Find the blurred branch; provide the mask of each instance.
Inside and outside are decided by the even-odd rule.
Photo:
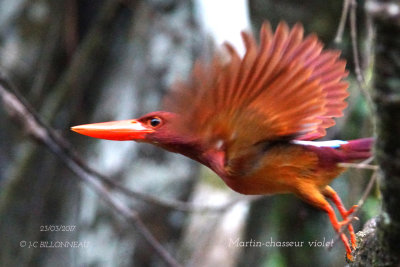
[[[262,197],[262,195],[258,196],[239,196],[223,205],[217,206],[204,205],[200,206],[199,205],[177,200],[164,200],[132,189],[128,189],[120,184],[116,183],[108,178],[101,175],[102,174],[97,174],[105,183],[114,189],[118,190],[126,196],[145,201],[150,204],[152,204],[185,212],[199,212],[197,213],[206,212],[223,212],[229,209],[238,203],[244,201],[254,201]]]
[[[105,54],[104,50],[108,47],[108,40],[110,40],[110,30],[114,23],[119,11],[124,5],[121,1],[111,0],[107,0],[102,7],[97,17],[92,24],[93,25],[76,51],[68,67],[64,73],[44,101],[40,112],[45,119],[49,121],[52,121],[68,95],[73,93],[82,91],[82,88],[85,88],[92,77],[94,76],[99,65],[99,60],[103,59]]]
[[[119,184],[113,180],[95,170],[94,170],[81,160],[71,148],[67,148],[70,150],[69,156],[83,169],[89,173],[95,176],[111,189],[117,190],[120,193],[128,197],[141,200],[146,202],[146,203],[160,206],[185,212],[223,212],[229,209],[238,203],[242,201],[254,201],[264,196],[240,196],[232,200],[225,204],[218,206],[203,205],[191,204],[191,203],[182,201],[169,199],[169,200],[162,199],[133,189],[129,189],[124,186]]]
[[[357,0],[344,0],[341,18],[339,24],[335,40],[336,43],[341,43],[343,38],[344,28],[347,20],[347,16],[349,16],[350,26],[350,30],[352,49],[353,56],[354,70],[356,77],[357,84],[360,90],[363,94],[366,100],[369,107],[369,112],[372,112],[373,105],[371,96],[367,88],[366,80],[364,75],[364,71],[361,67],[360,60],[359,45],[357,37],[358,34],[357,29]]]
[[[379,167],[376,165],[370,165],[364,161],[360,163],[339,163],[338,165],[339,167],[350,168],[363,169],[374,170],[378,170]],[[374,158],[371,158],[367,160],[371,160]]]
[[[53,68],[52,61],[58,49],[58,42],[59,42],[61,22],[59,18],[55,17],[56,18],[52,18],[52,23],[49,27],[48,34],[47,32],[46,40],[40,52],[40,56],[38,57],[39,61],[37,64],[37,71],[34,77],[31,90],[30,90],[33,96],[33,102],[36,102],[42,95],[49,74],[52,68]]]
[[[173,266],[181,266],[158,241],[143,223],[137,212],[128,207],[121,201],[110,193],[107,187],[94,175],[88,172],[70,156],[70,152],[67,148],[67,142],[55,134],[53,130],[44,124],[44,123],[37,114],[15,89],[7,79],[0,74],[0,95],[7,112],[11,117],[19,122],[23,126],[26,133],[39,142],[43,144],[58,157],[62,160],[67,167],[83,182],[87,184],[106,202],[120,215],[129,221],[133,223],[138,231],[168,265]]]
[[[342,13],[341,16],[338,28],[334,41],[336,43],[341,43],[343,39],[343,35],[345,26],[347,19],[349,9],[350,1],[351,0],[344,0],[343,3]]]
[[[355,69],[357,83],[359,88],[364,95],[367,101],[369,107],[369,111],[372,112],[373,108],[372,100],[371,96],[367,89],[366,80],[364,76],[364,72],[361,67],[360,60],[360,55],[358,47],[359,47],[357,36],[358,35],[357,30],[357,4],[356,0],[350,0],[350,34],[351,34],[353,57]]]

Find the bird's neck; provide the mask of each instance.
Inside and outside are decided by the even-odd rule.
[[[226,156],[224,151],[218,150],[208,150],[204,152],[203,152],[200,160],[196,160],[198,161],[211,169],[218,175],[222,178],[226,177],[226,173],[225,164]]]
[[[158,143],[160,144],[156,144],[167,150],[172,152],[181,154],[194,160],[208,167],[221,177],[224,177],[226,173],[224,166],[225,158],[225,152],[220,150],[212,149],[207,149],[199,142],[192,140],[179,140],[179,142],[173,142],[166,144]]]

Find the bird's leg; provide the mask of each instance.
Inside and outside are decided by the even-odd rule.
[[[329,186],[326,186],[323,191],[323,194],[330,199],[331,199],[338,209],[344,221],[342,222],[347,222],[347,217],[352,214],[357,206],[357,205],[352,206],[349,210],[346,210],[339,196],[334,189]],[[354,250],[356,247],[356,237],[354,231],[354,229],[351,223],[348,223],[348,228],[350,235],[352,247]]]
[[[331,199],[337,207],[343,219],[345,219],[354,212],[354,211],[358,206],[359,205],[354,205],[348,210],[345,208],[339,196],[334,189],[329,186],[326,186],[324,189],[323,194],[327,197]]]
[[[330,219],[332,225],[335,231],[337,232],[345,247],[348,259],[352,261],[351,249],[349,243],[347,236],[343,233],[340,233],[341,228],[344,224],[348,223],[347,219],[340,222],[338,221],[334,210],[319,189],[312,185],[306,184],[298,188],[296,193],[300,198],[314,206],[323,210],[327,213]]]

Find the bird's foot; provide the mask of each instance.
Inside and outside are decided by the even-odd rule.
[[[349,219],[345,219],[345,220],[338,222],[335,224],[333,224],[335,230],[339,235],[345,246],[348,258],[350,261],[349,254],[351,257],[351,252],[356,249],[356,238],[353,226],[352,227],[351,220]],[[348,239],[345,234],[344,235],[342,228],[347,225],[348,231],[349,229],[351,248],[348,241]]]
[[[353,214],[358,207],[358,205],[354,205],[342,215],[343,219],[345,219],[352,214]]]
[[[344,226],[347,222],[348,226],[349,234],[350,234],[351,244],[354,251],[356,248],[356,237],[354,231],[354,229],[352,225],[349,221],[348,217],[355,212],[358,207],[358,205],[353,205],[344,215],[345,223],[343,224]],[[357,217],[353,217],[352,219],[358,219]]]
[[[345,247],[347,259],[350,261],[353,261],[352,252],[352,250],[349,244],[347,236],[343,233],[340,233],[340,231],[338,231],[339,236],[343,243]]]
[[[352,255],[350,251],[350,253],[348,252],[347,251],[346,256],[348,260],[348,261],[353,262],[354,260],[353,256]]]
[[[337,229],[334,229],[338,232],[340,232],[343,226],[346,226],[350,224],[351,220],[347,218],[343,220],[339,222],[338,221],[336,226],[335,224],[335,228]]]
[[[356,248],[356,238],[355,234],[354,229],[351,223],[351,219],[347,218],[345,220],[338,222],[335,228],[335,229],[339,234],[342,230],[343,232],[342,227],[347,226],[349,231],[351,244],[352,249],[355,250]]]
[[[351,242],[352,249],[355,250],[357,246],[356,245],[356,236],[354,232],[353,227],[352,225],[349,225],[349,230]]]

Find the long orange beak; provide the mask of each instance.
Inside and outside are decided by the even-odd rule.
[[[130,140],[143,140],[148,133],[154,132],[154,130],[146,127],[140,122],[136,120],[123,120],[119,121],[115,121],[98,123],[88,124],[71,127],[71,130],[81,134],[96,138],[111,140],[125,141]]]

